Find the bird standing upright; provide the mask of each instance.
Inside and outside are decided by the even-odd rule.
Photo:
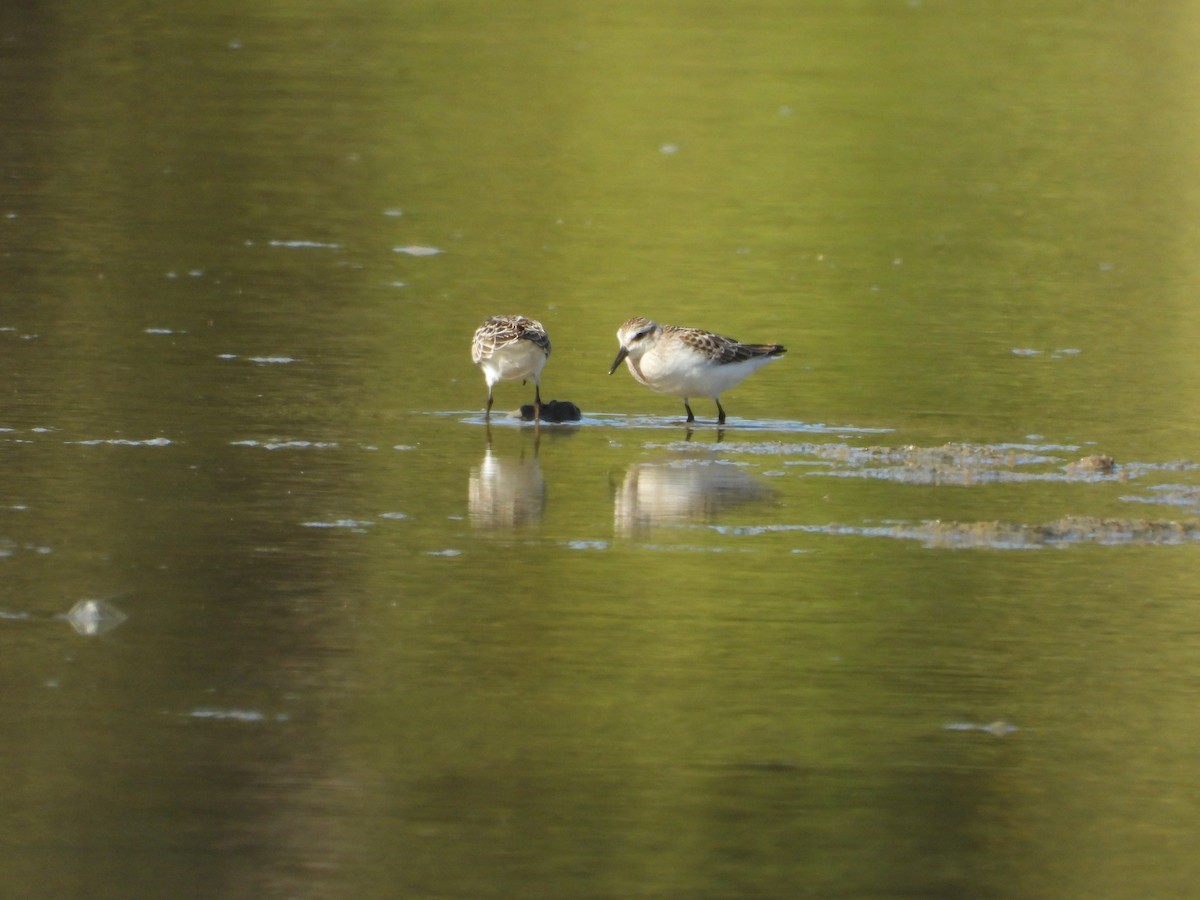
[[[725,424],[726,414],[720,402],[720,394],[736,385],[770,361],[780,358],[787,351],[784,346],[776,344],[745,344],[724,336],[700,329],[671,325],[663,325],[643,317],[634,317],[625,322],[617,332],[620,349],[609,371],[610,376],[624,360],[635,380],[655,391],[683,398],[688,423],[696,421],[688,399],[697,395],[710,397],[717,404],[718,424]]]
[[[533,420],[538,423],[541,411],[540,374],[551,352],[551,344],[547,333],[541,322],[519,315],[491,316],[475,331],[472,346],[472,360],[481,367],[488,387],[488,393],[485,417],[490,418],[494,385],[500,381],[533,379],[535,386]]]

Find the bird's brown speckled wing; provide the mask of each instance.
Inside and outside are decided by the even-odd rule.
[[[492,316],[475,332],[472,347],[472,357],[474,362],[478,363],[483,359],[491,358],[495,352],[520,340],[528,340],[543,350],[548,357],[551,351],[551,345],[547,332],[540,322],[523,316]]]
[[[787,351],[782,345],[766,344],[743,344],[731,338],[700,329],[677,326],[665,326],[663,330],[671,333],[691,347],[713,361],[722,364],[741,362],[758,357],[779,355]]]

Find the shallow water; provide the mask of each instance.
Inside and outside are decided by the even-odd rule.
[[[5,131],[0,136],[0,348],[9,378],[0,420],[0,637],[4,644],[0,893],[7,896],[820,897],[1186,897],[1197,879],[1195,574],[1200,557],[1196,231],[1194,13],[1052,3],[960,8],[928,1],[874,6],[752,4],[734,19],[704,7],[427,4],[161,11],[134,2],[0,12]],[[790,347],[788,355],[724,396],[726,428],[703,399],[690,429],[678,399],[651,394],[612,364],[616,326],[635,313]],[[540,318],[554,339],[541,395],[579,404],[581,422],[535,427],[505,414],[532,400],[531,386],[501,384],[490,424],[469,338],[484,316],[512,311]]]

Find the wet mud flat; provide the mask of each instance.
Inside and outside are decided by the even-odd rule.
[[[803,529],[811,533],[846,534],[914,540],[929,548],[960,549],[980,548],[1003,549],[1034,549],[1085,544],[1114,545],[1163,545],[1182,544],[1200,540],[1200,519],[1169,520],[1069,516],[1051,522],[1032,524],[1009,522],[930,522],[869,527],[827,525]]]
[[[1078,445],[1031,443],[989,445],[954,443],[931,447],[907,446],[855,446],[845,443],[770,442],[719,445],[724,458],[759,462],[773,459],[781,468],[770,473],[784,477],[799,472],[803,477],[846,478],[886,481],[900,485],[964,487],[1019,484],[1120,486],[1124,489],[1117,501],[1162,507],[1164,516],[1101,515],[1079,508],[1051,520],[1034,522],[995,520],[978,521],[904,520],[899,518],[880,522],[708,526],[727,536],[785,531],[912,540],[931,548],[1037,549],[1078,545],[1176,545],[1200,541],[1200,465],[1190,459],[1164,462],[1119,461],[1104,453],[1082,453]],[[1088,498],[1074,494],[1070,502],[1076,506]],[[676,442],[672,449],[682,452],[690,445]],[[1112,499],[1111,490],[1104,494],[1106,504]]]
[[[917,485],[1046,482],[1132,481],[1154,472],[1196,473],[1200,477],[1200,464],[1186,459],[1162,463],[1122,462],[1104,453],[1081,454],[1079,446],[1029,443],[981,444],[951,443],[935,447],[905,446],[896,447],[878,446],[857,447],[846,443],[803,443],[769,442],[728,445],[728,451],[758,457],[780,456],[782,465],[811,467],[814,474],[841,477],[877,479]],[[1200,503],[1200,486],[1193,488]]]

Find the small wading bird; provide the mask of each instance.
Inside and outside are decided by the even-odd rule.
[[[481,366],[488,388],[485,418],[489,418],[493,402],[493,388],[497,382],[521,379],[522,383],[531,378],[535,384],[535,395],[533,407],[533,421],[538,422],[541,411],[540,374],[551,352],[551,345],[547,332],[540,322],[520,315],[491,316],[474,333],[472,348],[472,360]]]
[[[662,325],[642,317],[634,317],[625,322],[617,332],[620,349],[609,371],[610,376],[624,360],[635,380],[654,391],[682,398],[687,412],[687,423],[696,421],[688,399],[694,396],[708,396],[717,404],[718,424],[725,424],[726,416],[718,395],[732,388],[767,363],[781,357],[787,349],[778,344],[744,344],[730,338],[700,329],[671,325]]]

